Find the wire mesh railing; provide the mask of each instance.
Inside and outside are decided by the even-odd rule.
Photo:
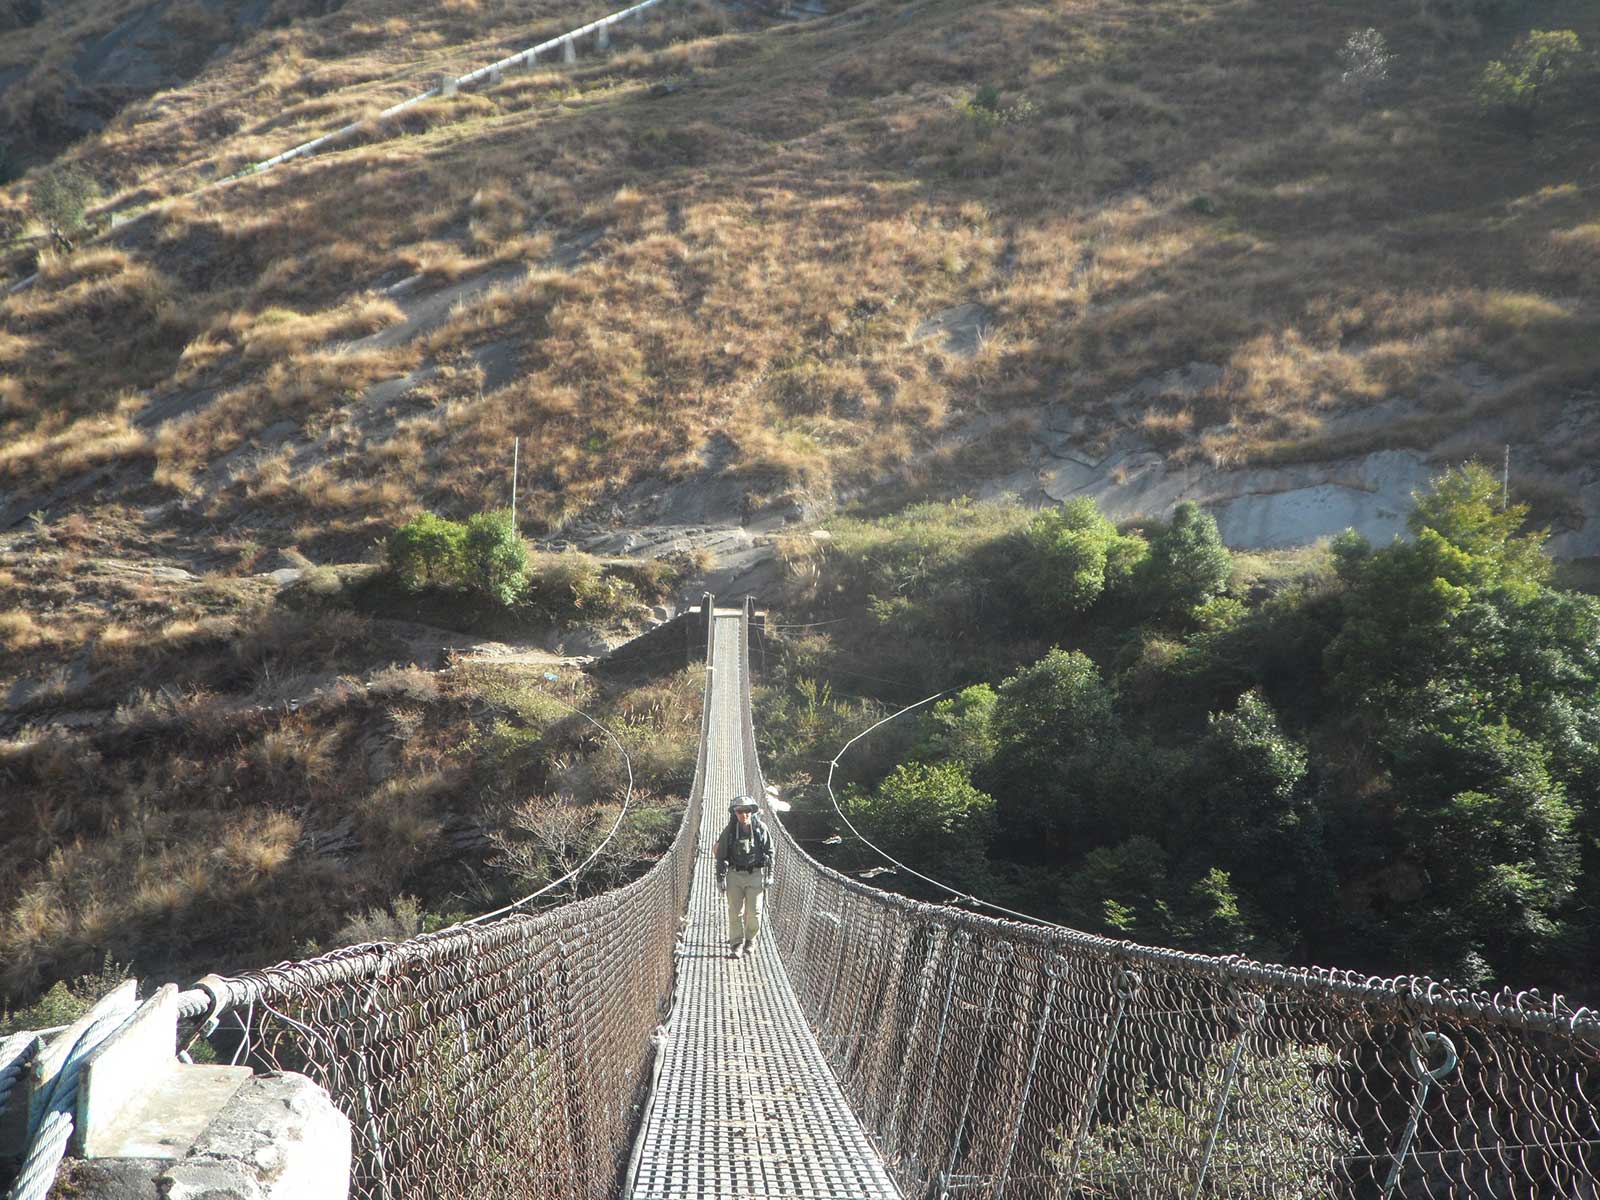
[[[565,1198],[613,1196],[619,1186],[650,1072],[651,1036],[670,1002],[676,944],[689,887],[706,765],[704,728],[690,803],[670,850],[645,875],[620,889],[538,913],[512,912],[490,923],[469,923],[399,943],[351,947],[313,959],[227,979],[209,976],[179,1000],[183,1016],[206,1024],[226,1013],[220,1031],[239,1040],[233,1057],[263,1067],[302,1072],[326,1089],[351,1122],[354,1156],[352,1195],[368,1200],[478,1197]],[[705,597],[708,662],[715,631],[710,596]]]
[[[814,862],[775,818],[777,857],[770,911],[787,971],[831,1065],[907,1197],[1262,1198],[1296,1200],[1325,1197],[1478,1200],[1593,1200],[1600,1195],[1600,1014],[1532,993],[1493,995],[1456,989],[1419,977],[1380,979],[1321,969],[1296,969],[1159,949],[933,905],[879,891]],[[753,724],[744,736],[747,778],[761,780]]]

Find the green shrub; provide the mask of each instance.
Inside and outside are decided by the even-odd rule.
[[[81,976],[70,982],[58,981],[41,997],[32,1004],[14,1012],[0,1010],[0,1037],[24,1031],[48,1029],[69,1024],[78,1019],[128,977],[128,968],[116,964],[107,956],[99,973]]]
[[[923,738],[918,747],[919,756],[929,760],[944,759],[957,763],[968,772],[991,759],[998,746],[992,724],[998,700],[997,693],[988,684],[978,684],[962,690],[958,695],[938,702],[923,720]]]
[[[1341,78],[1342,85],[1366,103],[1387,79],[1394,58],[1382,33],[1371,27],[1351,33],[1338,55],[1342,67]]]
[[[477,514],[467,523],[463,545],[463,581],[468,588],[506,606],[514,605],[527,589],[528,557],[526,548],[509,511],[502,510]]]
[[[1583,46],[1573,30],[1533,30],[1515,43],[1507,59],[1491,61],[1485,68],[1474,89],[1474,96],[1481,111],[1530,121],[1575,74],[1583,56]]]
[[[87,209],[97,193],[93,183],[84,173],[70,167],[45,173],[31,188],[28,202],[31,214],[59,238],[69,238],[83,228]]]
[[[971,888],[986,882],[987,849],[992,830],[994,799],[974,787],[958,763],[900,765],[871,794],[853,791],[845,797],[845,809],[867,838],[914,869],[956,886]]]
[[[457,584],[461,581],[465,564],[464,555],[467,527],[426,511],[403,525],[390,536],[386,547],[387,565],[405,587],[413,590],[425,585]]]
[[[1041,512],[1029,525],[1024,533],[1031,553],[1022,573],[1023,590],[1036,608],[1060,617],[1068,617],[1087,611],[1107,588],[1129,578],[1133,565],[1144,555],[1144,544],[1138,537],[1122,537],[1089,498],[1076,498],[1057,508]]]
[[[962,114],[967,121],[982,134],[987,134],[997,128],[1024,123],[1035,115],[1036,106],[1024,97],[1010,105],[1001,106],[999,89],[993,85],[983,85],[962,106]]]
[[[1338,1058],[1328,1046],[1288,1044],[1266,1048],[1261,1038],[1244,1035],[1232,1043],[1221,1043],[1188,1071],[1143,1080],[1121,1116],[1085,1131],[1080,1149],[1076,1130],[1066,1125],[1057,1130],[1057,1146],[1046,1153],[1072,1194],[1122,1200],[1147,1195],[1150,1162],[1190,1156],[1211,1138],[1213,1116],[1220,1102],[1224,1108],[1203,1191],[1194,1194],[1213,1200],[1271,1195],[1282,1200],[1307,1200],[1332,1194],[1340,1160],[1361,1147],[1337,1115]]]
[[[1134,587],[1158,614],[1170,617],[1184,615],[1222,593],[1231,574],[1231,555],[1222,542],[1215,520],[1193,502],[1185,501],[1177,506],[1168,524],[1151,539],[1149,554],[1135,572]]]

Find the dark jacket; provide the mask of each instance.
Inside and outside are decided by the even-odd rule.
[[[771,836],[757,813],[751,817],[749,835],[741,838],[737,818],[732,816],[716,843],[714,854],[717,876],[722,879],[730,867],[736,870],[770,872],[773,859]]]

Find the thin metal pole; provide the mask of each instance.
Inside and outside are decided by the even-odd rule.
[[[1245,1011],[1240,1032],[1232,1052],[1213,1114],[1212,1123],[1204,1149],[1192,1200],[1200,1200],[1219,1134],[1226,1115],[1226,1108],[1235,1078],[1245,1050],[1247,1040],[1259,1019],[1265,1013],[1265,1000],[1253,994],[1240,996],[1239,1003]]]
[[[1445,1079],[1456,1068],[1458,1057],[1454,1044],[1445,1034],[1426,1032],[1418,1039],[1424,1048],[1443,1046],[1444,1060],[1438,1068],[1430,1069],[1422,1053],[1413,1044],[1410,1054],[1412,1067],[1418,1081],[1410,1115],[1403,1135],[1393,1155],[1391,1170],[1380,1191],[1381,1200],[1388,1200],[1398,1184],[1404,1164],[1421,1119],[1426,1100],[1431,1088]]]
[[[1124,968],[1117,989],[1117,1004],[1109,1024],[1092,1085],[1087,1097],[1085,1107],[1080,1116],[1074,1138],[1074,1146],[1066,1181],[1066,1191],[1070,1193],[1076,1186],[1078,1168],[1086,1136],[1097,1106],[1101,1089],[1108,1071],[1119,1028],[1129,1002],[1138,996],[1143,981],[1137,972]]]
[[[978,1037],[978,1052],[974,1057],[973,1070],[969,1076],[962,1108],[951,1143],[945,1169],[940,1179],[939,1192],[941,1200],[948,1196],[955,1166],[961,1149],[978,1075],[977,1066],[983,1043],[991,1024],[997,992],[1004,972],[1003,968],[1016,955],[1013,943],[1001,941],[993,944],[990,959],[994,967],[989,977],[988,986]]]
[[[514,437],[514,451],[510,507],[512,528],[516,529],[517,483],[519,459],[520,437]]]
[[[1043,969],[1048,981],[1045,1000],[1031,1057],[1029,1063],[1022,1093],[1019,1100],[1002,1168],[992,1191],[993,1200],[999,1200],[1004,1194],[1034,1081],[1040,1056],[1046,1037],[1059,983],[1067,967],[1067,961],[1061,954],[1052,954],[1045,962]]]

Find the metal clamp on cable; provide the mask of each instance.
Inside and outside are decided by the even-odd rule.
[[[217,1029],[225,1003],[230,997],[227,981],[217,974],[208,974],[195,982],[194,989],[204,992],[210,999],[209,1007],[197,1020],[193,1030],[178,1049],[178,1058],[185,1063],[193,1063],[189,1052],[196,1042],[207,1037]]]
[[[1433,1031],[1419,1033],[1413,1029],[1408,1047],[1411,1067],[1418,1081],[1410,1114],[1400,1142],[1393,1155],[1391,1168],[1379,1194],[1385,1200],[1394,1193],[1420,1122],[1426,1101],[1431,1088],[1443,1082],[1456,1068],[1458,1061],[1456,1046],[1448,1036]],[[1427,1056],[1432,1050],[1441,1047],[1444,1051],[1439,1067],[1428,1066]]]
[[[1117,994],[1122,1001],[1127,1002],[1134,1000],[1139,994],[1142,989],[1142,978],[1139,973],[1128,967],[1121,972],[1117,988]]]

